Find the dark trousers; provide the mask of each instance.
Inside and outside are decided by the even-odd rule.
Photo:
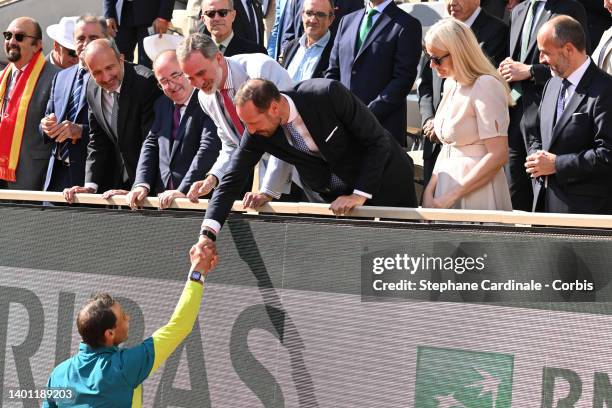
[[[531,211],[533,203],[533,193],[532,182],[528,174],[524,165],[526,160],[527,145],[524,128],[522,121],[523,117],[523,107],[520,99],[516,106],[510,108],[510,124],[508,130],[509,160],[505,167],[505,171],[508,181],[511,197],[513,209],[525,211]]]
[[[133,15],[134,11],[132,2],[124,2],[122,11],[121,22],[116,36],[115,41],[119,50],[124,56],[126,61],[130,61],[134,62],[134,50],[137,44],[138,46],[138,64],[151,68],[153,64],[144,51],[143,39],[149,35],[148,28],[152,25],[144,26],[136,26],[129,23],[134,20]]]

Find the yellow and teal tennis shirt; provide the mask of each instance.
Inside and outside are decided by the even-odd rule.
[[[185,286],[179,301],[169,322],[140,344],[130,348],[109,347],[93,348],[81,342],[78,353],[60,364],[54,369],[47,383],[47,387],[71,389],[73,399],[52,401],[48,400],[43,403],[43,408],[65,407],[94,408],[117,408],[142,407],[142,382],[162,365],[191,331],[198,315],[203,292],[203,285],[189,280]]]

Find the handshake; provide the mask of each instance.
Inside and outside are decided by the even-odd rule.
[[[198,242],[192,246],[189,252],[191,263],[191,270],[197,271],[203,274],[203,275],[207,275],[211,270],[215,268],[218,262],[218,258],[216,249],[213,244],[213,246],[198,245]]]

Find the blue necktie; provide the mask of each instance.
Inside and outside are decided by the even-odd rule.
[[[76,80],[69,98],[66,110],[67,114],[65,117],[67,121],[75,122],[77,117],[80,99],[84,81],[84,76],[87,71],[83,68],[79,68],[77,74]],[[72,142],[72,140],[67,140],[61,143],[56,143],[54,153],[57,159],[68,164],[69,162],[69,146]]]
[[[555,123],[558,122],[565,109],[566,105],[566,94],[568,89],[571,84],[572,83],[568,80],[564,78],[562,82],[562,86],[558,97],[557,104],[557,115]]]
[[[317,156],[308,147],[305,141],[299,132],[292,123],[288,122],[288,123],[282,126],[288,131],[293,145],[297,150],[301,151],[310,155]],[[346,184],[335,174],[331,173],[330,180],[330,184],[332,191],[336,192],[340,192],[346,189]]]

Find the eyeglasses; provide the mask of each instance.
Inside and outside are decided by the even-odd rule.
[[[305,16],[310,17],[315,17],[318,19],[323,19],[329,17],[331,17],[335,14],[331,13],[327,13],[319,11],[317,12],[309,10],[304,10],[303,13]]]
[[[203,14],[207,16],[209,18],[214,18],[216,14],[223,18],[227,16],[232,10],[228,9],[220,9],[216,10],[211,10],[203,11]]]
[[[436,65],[441,65],[444,59],[450,56],[450,52],[445,55],[440,57],[435,57],[430,55],[426,52],[424,52],[425,56],[428,60],[432,62]]]
[[[77,56],[77,55],[76,51],[65,47],[62,48],[66,49],[66,51],[69,57],[76,58]]]
[[[7,31],[2,33],[6,41],[9,41],[14,37],[17,42],[22,42],[26,37],[38,40],[41,39],[41,38],[24,34],[25,33],[17,33],[13,34],[12,32]]]
[[[175,73],[171,74],[170,78],[162,78],[158,80],[158,87],[163,90],[163,89],[167,87],[172,83],[176,84],[179,79],[183,76],[183,72],[173,72]]]

